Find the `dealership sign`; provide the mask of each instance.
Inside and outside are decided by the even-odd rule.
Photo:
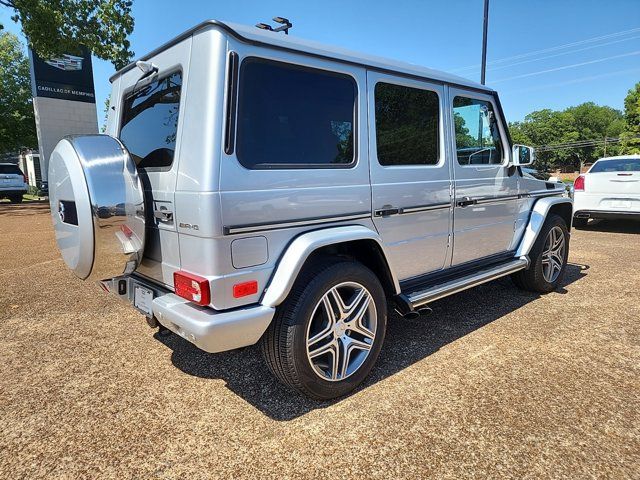
[[[55,58],[45,59],[38,56],[36,52],[30,49],[32,88],[34,97],[44,97],[85,102],[95,103],[91,53],[84,47],[79,55],[65,54]]]

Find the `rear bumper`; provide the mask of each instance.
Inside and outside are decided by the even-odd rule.
[[[574,218],[584,218],[616,220],[623,219],[640,219],[640,212],[626,211],[612,211],[590,210],[580,210],[574,212]]]
[[[274,308],[257,305],[225,311],[217,311],[207,307],[200,307],[168,291],[137,276],[120,277],[100,282],[107,290],[133,305],[134,285],[139,284],[154,291],[152,306],[153,316],[161,325],[184,338],[206,352],[215,353],[230,350],[255,344],[260,338],[269,325],[275,313]],[[126,292],[121,285],[126,282]]]
[[[13,188],[0,188],[0,197],[19,194],[24,194],[28,191],[26,187],[24,188],[15,188],[11,187]]]

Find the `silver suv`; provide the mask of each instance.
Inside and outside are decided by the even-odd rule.
[[[512,144],[496,91],[465,79],[404,63],[357,54],[254,28],[207,20],[113,75],[107,134],[63,138],[51,156],[49,176],[51,210],[59,248],[67,265],[82,279],[98,280],[103,288],[132,303],[154,326],[169,329],[207,352],[218,352],[260,343],[268,366],[283,383],[318,400],[342,396],[364,380],[376,360],[384,339],[389,307],[406,316],[416,316],[437,299],[509,274],[520,288],[548,293],[560,283],[567,261],[572,205],[559,185],[523,175],[521,167],[534,161],[532,149]]]
[[[28,187],[27,178],[17,165],[10,163],[0,163],[0,199],[7,198],[13,203],[21,203],[23,199],[23,195],[27,193]]]

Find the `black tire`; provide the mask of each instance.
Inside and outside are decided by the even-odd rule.
[[[573,226],[577,228],[582,228],[587,227],[589,219],[587,218],[582,218],[574,217],[573,220]]]
[[[554,214],[550,214],[547,218],[529,254],[530,266],[527,270],[520,270],[511,276],[513,281],[519,288],[530,291],[541,293],[547,293],[556,289],[563,279],[566,268],[569,248],[569,232],[565,221],[561,216]],[[552,229],[557,227],[560,229],[564,238],[564,251],[562,257],[562,264],[559,272],[556,278],[551,282],[546,279],[543,272],[543,251],[548,237]]]
[[[268,367],[281,382],[309,397],[320,400],[327,400],[342,396],[353,390],[366,378],[376,361],[384,340],[387,317],[387,307],[385,293],[377,276],[370,270],[358,262],[326,259],[323,263],[315,263],[303,269],[286,300],[277,308],[275,317],[261,340],[261,349]],[[367,311],[368,321],[375,321],[375,335],[371,341],[371,346],[359,367],[342,379],[330,380],[321,377],[307,354],[307,330],[311,328],[310,323],[321,317],[313,316],[324,295],[334,287],[346,282],[353,282],[365,288],[374,304],[376,316]],[[341,338],[358,336],[357,332],[347,330]],[[338,345],[340,341],[333,333],[331,339]],[[344,343],[339,351],[344,354]]]

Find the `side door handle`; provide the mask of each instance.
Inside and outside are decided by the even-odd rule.
[[[474,200],[468,197],[463,197],[462,199],[456,202],[457,206],[463,208],[477,203],[477,200]]]
[[[155,210],[154,213],[154,217],[160,221],[163,222],[172,222],[173,220],[173,212],[166,210]]]
[[[388,217],[386,216],[396,215],[401,213],[401,209],[397,207],[387,206],[385,205],[382,209],[376,210],[374,212],[374,216],[377,217]]]

